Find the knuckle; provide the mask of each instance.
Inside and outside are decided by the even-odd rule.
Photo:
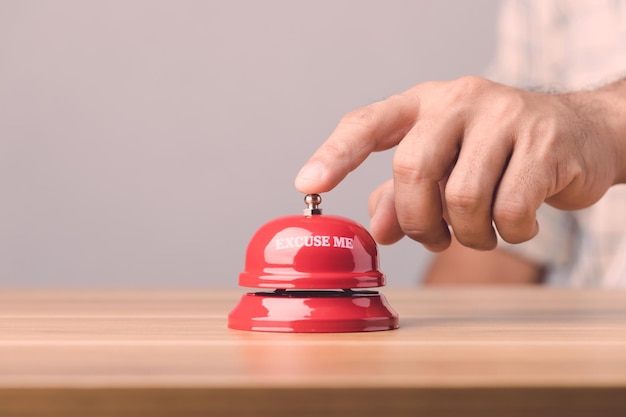
[[[368,131],[374,131],[379,123],[379,111],[374,104],[370,104],[370,105],[354,110],[344,115],[341,121],[342,124],[351,125],[361,128]]]
[[[430,232],[422,228],[420,228],[415,225],[403,225],[402,228],[403,233],[412,239],[421,242],[427,241],[430,237]]]
[[[425,179],[424,171],[419,168],[420,164],[416,157],[405,152],[395,152],[392,163],[394,178],[405,183],[417,183]]]
[[[493,217],[497,224],[504,225],[508,229],[514,228],[519,226],[525,224],[529,216],[529,207],[520,200],[505,199],[507,200],[499,200],[494,204],[493,211]]]
[[[446,82],[438,81],[426,81],[421,83],[414,86],[402,94],[408,95],[410,97],[414,97],[419,100],[422,95],[439,89],[441,88],[441,86],[446,84]]]
[[[465,98],[470,96],[474,96],[481,93],[491,82],[479,76],[465,76],[452,81],[449,85],[449,93],[453,99],[458,99]]]
[[[402,231],[406,236],[415,241],[425,244],[430,245],[439,244],[441,239],[440,234],[438,230],[432,230],[428,228],[421,227],[416,224],[405,224],[401,226]]]
[[[331,142],[329,141],[324,145],[326,154],[332,155],[335,158],[342,161],[349,160],[353,157],[354,152],[346,141],[335,141]]]
[[[393,101],[406,102],[407,99],[411,99],[414,97],[414,93],[410,90],[409,90],[402,92],[393,94],[381,102],[371,104],[373,105],[371,106],[376,106],[379,104],[385,104]]]
[[[525,98],[519,94],[500,94],[492,99],[491,104],[491,117],[495,120],[517,120],[525,112],[528,106]]]
[[[485,203],[485,198],[480,192],[480,191],[466,184],[456,185],[449,183],[448,184],[445,191],[445,198],[446,204],[449,210],[463,214],[467,214],[475,212]]]

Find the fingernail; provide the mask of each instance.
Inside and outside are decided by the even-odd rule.
[[[321,179],[323,173],[323,169],[320,164],[316,163],[309,163],[303,167],[299,172],[296,179],[298,181],[304,181],[308,182],[313,180],[313,181]]]

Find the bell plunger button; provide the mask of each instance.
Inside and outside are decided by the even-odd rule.
[[[261,226],[250,240],[246,252],[244,269],[239,276],[239,286],[265,289],[245,294],[228,316],[228,327],[241,330],[288,332],[344,332],[390,330],[398,327],[398,317],[381,293],[365,289],[385,286],[385,275],[380,271],[377,245],[367,230],[359,224],[344,217],[329,215],[321,215],[321,195],[308,193],[304,198],[305,205],[304,215],[293,215],[276,218]]]
[[[322,210],[319,206],[322,200],[321,196],[318,194],[307,194],[304,199],[304,201],[307,207],[304,210],[304,214],[308,216],[322,214]]]

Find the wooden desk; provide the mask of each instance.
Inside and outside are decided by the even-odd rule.
[[[0,291],[0,416],[131,416],[193,415],[378,416],[400,415],[421,416],[541,416],[626,415],[626,292],[582,292],[533,289],[415,290],[381,290],[401,316],[400,330],[352,334],[274,334],[227,330],[225,317],[244,291]]]

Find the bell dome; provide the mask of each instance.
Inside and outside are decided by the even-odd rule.
[[[246,287],[288,289],[369,288],[385,286],[385,276],[379,269],[378,249],[375,242],[367,230],[359,224],[349,219],[337,216],[315,214],[286,216],[275,219],[263,225],[250,240],[246,253],[245,266],[239,277],[239,285]]]

